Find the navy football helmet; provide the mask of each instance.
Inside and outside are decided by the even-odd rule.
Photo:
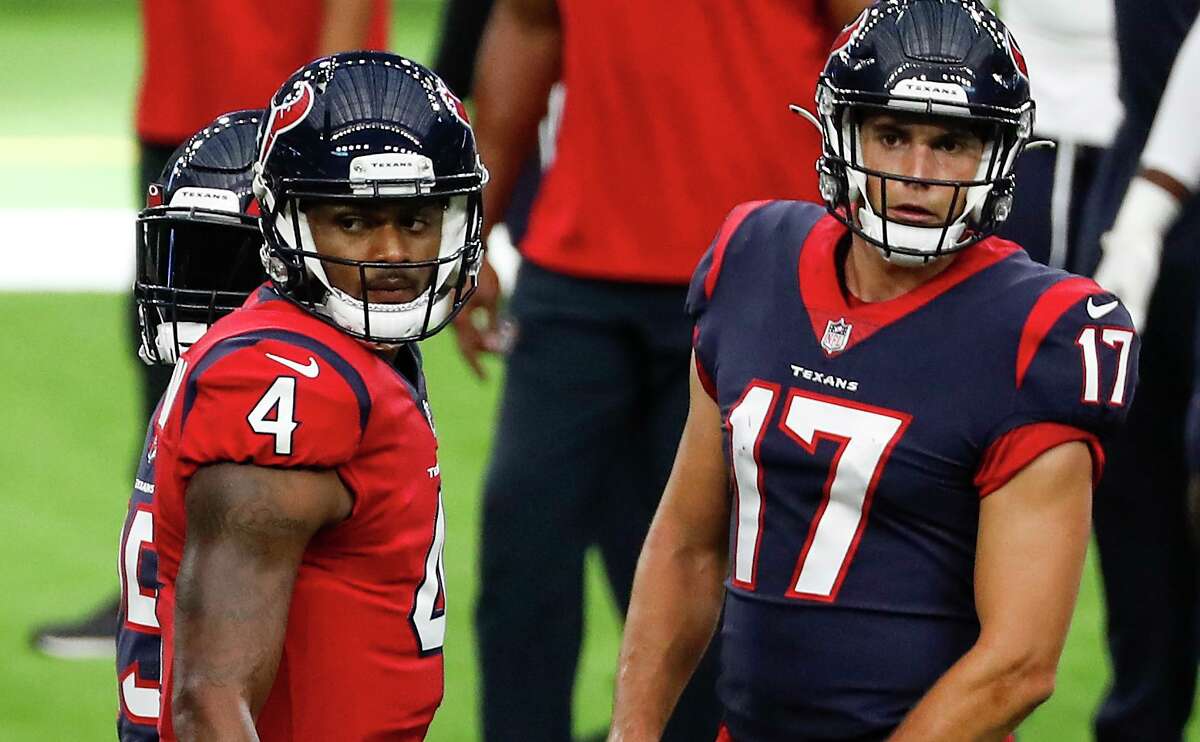
[[[247,110],[223,114],[179,147],[169,159],[158,182],[149,185],[146,207],[138,214],[136,233],[137,247],[134,291],[141,334],[140,357],[149,364],[171,364],[219,318],[239,307],[264,278],[258,256],[262,240],[258,227],[258,206],[252,192],[252,169],[256,154],[256,133],[264,111]]]
[[[255,188],[263,208],[261,224],[265,240],[262,255],[267,272],[282,295],[353,336],[374,343],[392,345],[422,339],[445,327],[473,293],[482,257],[482,190],[488,175],[477,155],[474,136],[462,104],[435,74],[418,63],[388,52],[345,52],[314,61],[294,73],[273,96],[270,113],[260,126]],[[400,263],[331,257],[318,252],[305,212],[307,203],[366,199],[436,201],[444,208],[438,254],[435,259]],[[368,271],[394,273],[402,269],[430,276],[428,286],[414,299],[398,304],[368,299]],[[333,285],[325,268],[333,263],[356,269],[360,288],[356,294]]]
[[[879,0],[842,31],[834,45],[817,85],[817,122],[823,137],[823,153],[818,162],[821,194],[830,212],[863,239],[876,246],[887,260],[914,266],[962,249],[990,235],[1008,217],[1013,199],[1015,162],[1030,139],[1035,117],[1025,60],[1008,29],[979,0]],[[883,111],[968,119],[984,140],[983,157],[972,180],[931,180],[872,170],[862,163],[860,125],[865,114]],[[916,226],[887,219],[886,180],[914,182],[954,188],[953,204],[965,195],[965,207],[961,214],[950,213],[941,226]],[[883,201],[878,214],[865,195],[868,177],[883,179]]]

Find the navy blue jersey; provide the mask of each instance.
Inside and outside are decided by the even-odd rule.
[[[723,625],[721,695],[731,733],[738,740],[876,739],[885,736],[979,636],[972,580],[980,498],[994,492],[1035,457],[1063,441],[1083,441],[1092,448],[1097,477],[1103,460],[1101,439],[1122,421],[1135,388],[1138,342],[1123,306],[1091,281],[1038,265],[1014,244],[993,237],[967,249],[936,278],[895,300],[867,304],[847,296],[837,273],[838,247],[848,236],[844,227],[814,204],[781,201],[742,205],[733,212],[697,270],[689,290],[688,309],[695,322],[695,347],[700,377],[721,409],[733,493],[728,590]]]
[[[119,557],[121,592],[116,657],[120,709],[117,721],[118,739],[122,742],[158,742],[157,724],[159,715],[162,647],[161,630],[156,613],[158,589],[157,554],[154,545],[153,520],[153,500],[157,451],[156,426],[161,407],[161,402],[149,424],[121,537]]]

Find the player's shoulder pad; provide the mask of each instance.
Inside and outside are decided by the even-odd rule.
[[[1131,402],[1136,385],[1140,341],[1127,311],[1116,296],[1106,291],[1090,279],[1069,275],[1049,284],[1037,297],[1025,318],[1019,338],[1014,379],[1020,405],[1032,418],[1066,423],[1103,436],[1122,421]]]
[[[726,265],[763,247],[777,247],[779,242],[798,246],[812,227],[826,212],[824,206],[800,201],[767,200],[746,202],[738,205],[728,214],[712,243],[701,259],[690,282],[687,303],[688,313],[695,317],[702,313],[714,296],[719,280]]]
[[[202,354],[191,359],[180,394],[181,456],[198,464],[230,461],[271,466],[300,466],[331,467],[347,462],[357,448],[371,413],[371,398],[364,378],[346,358],[328,346],[304,334],[280,329],[258,329],[218,340]]]

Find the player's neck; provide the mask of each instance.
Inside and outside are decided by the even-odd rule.
[[[395,361],[402,345],[394,345],[377,343],[362,341],[367,348],[380,357],[389,364],[393,364]]]
[[[896,265],[885,260],[878,249],[857,235],[852,235],[850,248],[847,252],[844,267],[846,289],[858,300],[869,303],[886,301],[897,298],[928,282],[950,266],[957,254],[952,254],[919,267],[907,267]]]

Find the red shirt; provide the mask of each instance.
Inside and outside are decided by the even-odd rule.
[[[297,69],[317,56],[326,0],[143,0],[143,74],[137,102],[137,135],[142,141],[162,145],[178,145],[221,113],[240,109],[265,107],[274,91]],[[385,49],[388,42],[390,1],[375,0],[365,48]]]
[[[256,722],[261,740],[283,742],[383,739],[411,742],[421,741],[443,694],[442,642],[445,624],[441,558],[444,533],[436,441],[420,378],[409,380],[367,347],[263,288],[244,308],[217,323],[183,358],[165,398],[152,454],[155,468],[153,523],[159,585],[156,613],[162,637],[161,739],[175,739],[171,722],[173,627],[176,587],[187,524],[184,497],[189,480],[199,467],[218,462],[250,463],[266,467],[335,470],[354,498],[351,514],[343,523],[319,531],[307,546],[295,581],[280,664],[270,694]]]
[[[836,32],[826,19],[819,0],[717,0],[709,3],[690,0],[558,0],[564,30],[563,73],[566,97],[555,157],[533,210],[521,253],[541,267],[580,277],[685,284],[725,216],[738,202],[767,198],[819,199],[815,169],[821,141],[816,129],[787,109],[790,102],[812,109],[816,81]]]

